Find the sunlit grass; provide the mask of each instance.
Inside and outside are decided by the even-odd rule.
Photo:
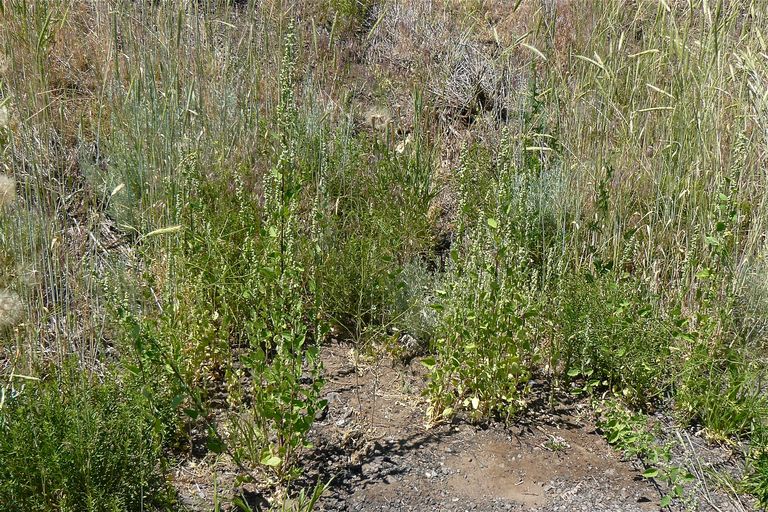
[[[764,376],[767,299],[765,272],[768,164],[768,62],[765,45],[768,11],[762,2],[531,2],[437,2],[413,7],[393,2],[128,2],[31,2],[12,0],[0,6],[0,350],[9,367],[35,377],[76,357],[82,371],[108,381],[141,374],[145,388],[172,394],[178,410],[162,419],[178,446],[193,429],[205,431],[211,448],[238,459],[243,476],[261,470],[288,482],[297,474],[291,465],[308,426],[301,412],[291,416],[295,429],[284,433],[243,405],[254,399],[267,416],[269,398],[290,401],[303,392],[313,408],[320,390],[301,385],[302,360],[315,362],[314,350],[330,332],[353,343],[377,346],[406,334],[432,355],[433,413],[442,418],[464,408],[475,419],[496,415],[511,420],[524,404],[529,375],[544,371],[557,386],[577,380],[582,388],[612,391],[637,408],[668,407],[683,422],[702,423],[716,439],[755,437],[765,430]],[[223,435],[212,420],[221,389],[227,389],[230,419],[249,418],[250,443]],[[254,392],[255,367],[283,386],[276,396]],[[270,446],[270,438],[290,440],[291,448]]]

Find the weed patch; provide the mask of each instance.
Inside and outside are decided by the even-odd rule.
[[[40,380],[27,381],[19,380],[3,390],[4,401],[0,414],[0,500],[14,510],[168,510],[174,500],[165,478],[162,451],[164,431],[155,424],[140,387],[133,383],[100,383],[96,377],[82,372],[73,361],[60,371],[56,371]]]

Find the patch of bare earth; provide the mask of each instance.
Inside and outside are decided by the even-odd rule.
[[[293,492],[300,488],[310,489],[317,483],[331,482],[318,507],[326,512],[349,511],[532,511],[536,512],[573,511],[609,511],[642,512],[657,510],[665,489],[641,477],[641,466],[623,460],[596,431],[593,412],[587,401],[560,394],[551,399],[542,382],[534,382],[527,411],[507,425],[496,423],[473,425],[459,420],[430,427],[425,424],[426,403],[421,395],[427,377],[425,368],[417,360],[403,367],[387,358],[362,356],[347,344],[335,342],[322,348],[328,406],[317,418],[310,437],[315,447],[306,451],[300,462],[305,475],[292,486]],[[232,498],[239,495],[255,510],[268,510],[267,498],[275,488],[257,474],[254,483],[237,484],[241,471],[228,456],[207,452],[203,443],[178,462],[173,479],[181,504],[189,511],[208,511],[221,504],[224,510],[233,511]],[[693,510],[723,512],[743,512],[754,508],[751,501],[717,484],[717,475],[738,474],[739,466],[723,447],[714,446],[695,435],[677,430],[670,422],[662,422],[665,436],[687,439],[675,449],[674,462],[692,470],[697,479],[687,490],[686,503],[676,501],[668,510]],[[192,438],[204,439],[203,431]]]
[[[498,424],[479,426],[458,422],[427,428],[424,423],[425,405],[419,395],[426,377],[418,361],[402,368],[386,360],[364,360],[343,344],[332,344],[324,349],[323,355],[327,378],[328,411],[315,425],[312,438],[317,448],[305,462],[309,481],[334,479],[321,504],[321,509],[326,511],[475,510],[595,511],[604,510],[639,511],[658,510],[661,494],[651,483],[642,479],[637,468],[622,460],[595,430],[588,407],[584,402],[559,403],[551,410],[544,400],[531,406],[531,411],[508,427]]]

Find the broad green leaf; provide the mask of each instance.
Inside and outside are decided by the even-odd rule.
[[[645,478],[654,478],[658,476],[659,472],[658,468],[650,468],[648,469],[641,474]]]
[[[281,461],[280,457],[279,457],[272,455],[268,455],[261,459],[261,464],[264,465],[271,467],[276,467],[280,465]]]
[[[220,438],[216,434],[211,433],[208,438],[206,443],[209,450],[214,453],[219,454],[223,453],[225,449],[224,445]]]

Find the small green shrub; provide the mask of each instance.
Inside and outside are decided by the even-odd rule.
[[[263,223],[258,242],[250,237],[244,241],[243,252],[249,260],[250,266],[245,288],[253,307],[245,327],[250,350],[239,359],[250,376],[250,389],[244,391],[250,399],[250,408],[243,414],[233,414],[230,440],[236,460],[242,464],[270,468],[281,485],[300,475],[301,469],[297,464],[300,451],[309,445],[307,436],[317,414],[326,404],[320,397],[323,385],[321,364],[315,342],[324,338],[326,331],[311,303],[305,299],[304,283],[311,289],[316,289],[313,269],[304,269],[300,262],[302,227],[300,205],[302,192],[309,188],[308,177],[296,163],[297,125],[292,76],[295,64],[296,41],[292,31],[286,35],[280,84],[281,97],[278,109],[281,143],[279,160],[264,178],[265,203]]]
[[[739,350],[728,346],[713,347],[708,343],[698,341],[683,365],[675,394],[676,408],[685,423],[697,423],[706,429],[707,435],[714,440],[726,441],[734,437],[749,436],[762,433],[766,426],[765,420],[768,416],[768,404],[762,388],[762,372],[747,360]]]
[[[380,327],[395,324],[402,313],[403,285],[409,281],[403,273],[404,267],[411,266],[430,250],[432,232],[428,217],[429,206],[434,194],[431,178],[433,161],[432,148],[417,134],[402,154],[394,151],[390,141],[360,139],[345,149],[347,159],[352,158],[354,165],[340,161],[338,166],[329,170],[325,190],[328,197],[321,214],[319,243],[322,249],[318,259],[318,285],[323,313],[342,331],[342,335],[357,342],[366,340],[371,332],[380,332]],[[376,155],[370,163],[363,160],[365,151]]]
[[[438,297],[434,305],[439,317],[436,339],[432,346],[436,356],[424,361],[430,369],[430,379],[426,391],[431,403],[428,413],[433,421],[448,417],[458,408],[468,411],[471,418],[476,420],[496,416],[507,420],[524,405],[523,392],[535,360],[531,342],[535,337],[535,321],[537,312],[518,251],[506,244],[503,228],[496,219],[488,218],[485,227],[478,230],[477,238],[468,242],[467,259],[460,262],[458,249],[451,252],[455,266],[452,277],[446,289],[437,291]]]
[[[541,207],[540,200],[545,192],[530,162],[520,169],[513,158],[514,143],[505,129],[496,157],[492,160],[488,153],[476,147],[464,147],[458,172],[458,222],[455,246],[451,253],[451,268],[445,277],[446,287],[440,291],[434,305],[438,317],[434,344],[435,358],[425,361],[432,368],[427,393],[431,401],[429,415],[434,419],[449,416],[459,407],[468,410],[471,418],[478,419],[496,416],[507,420],[525,404],[523,394],[532,371],[539,363],[539,282],[547,239],[551,236],[541,229],[541,221],[550,216]]]
[[[748,459],[748,472],[743,483],[744,490],[755,497],[761,507],[768,507],[768,451],[762,449]]]
[[[162,473],[162,432],[156,429],[144,398],[138,388],[130,384],[101,383],[72,365],[38,382],[31,382],[8,398],[0,413],[0,499],[5,510],[32,511],[112,511],[167,510],[172,506],[172,498]]]
[[[448,417],[459,408],[469,412],[470,418],[477,420],[491,416],[499,416],[507,420],[524,405],[522,391],[530,376],[530,367],[526,358],[529,346],[528,318],[534,311],[524,298],[516,293],[507,294],[506,285],[489,281],[479,272],[471,271],[465,278],[451,285],[448,291],[440,291],[444,301],[436,304],[441,316],[440,334],[433,345],[437,356],[423,361],[431,369],[427,392],[431,402],[428,413],[432,421]]]
[[[672,341],[672,328],[654,306],[651,297],[641,291],[641,285],[630,280],[617,280],[611,275],[565,279],[559,298],[555,316],[558,333],[551,348],[553,355],[551,359],[559,370],[571,376],[579,375],[622,394],[631,403],[642,405],[661,395],[667,386],[673,363],[669,348]]]

